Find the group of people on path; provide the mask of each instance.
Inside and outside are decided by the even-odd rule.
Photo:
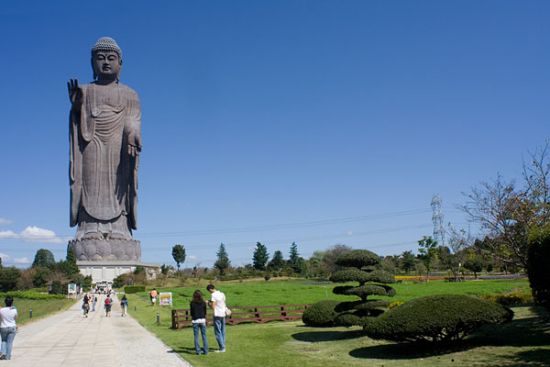
[[[10,360],[13,343],[16,334],[17,328],[16,321],[18,314],[17,310],[13,304],[13,297],[7,296],[4,301],[5,307],[0,308],[0,333],[1,339],[0,356],[0,360]]]
[[[214,285],[209,284],[206,289],[211,295],[211,299],[206,302],[201,291],[197,290],[193,293],[193,297],[190,303],[190,310],[194,336],[194,344],[196,355],[207,355],[209,350],[208,342],[206,332],[206,326],[207,304],[213,311],[214,332],[219,348],[216,352],[226,352],[225,335],[225,317],[230,312],[226,305],[226,299],[224,293],[216,289]],[[202,339],[203,346],[201,350],[199,334]]]
[[[208,355],[209,349],[206,328],[207,307],[210,307],[213,311],[214,334],[219,347],[216,352],[226,352],[225,335],[225,317],[231,313],[226,305],[226,299],[224,293],[216,289],[214,285],[209,284],[206,289],[211,295],[211,299],[206,302],[201,291],[197,289],[194,293],[190,306],[194,337],[194,346],[197,355]],[[17,310],[13,305],[13,299],[10,295],[5,298],[5,307],[0,308],[0,333],[1,339],[0,360],[7,360],[11,359],[11,352],[17,328],[16,323],[16,319],[18,315]],[[95,311],[95,307],[98,300],[96,294],[84,294],[82,307],[84,316],[88,317],[90,302],[92,302],[92,311]],[[110,294],[107,294],[104,302],[106,317],[110,317],[111,312],[112,300]],[[121,300],[121,314],[123,318],[127,313],[128,301],[125,294]],[[200,346],[200,338],[202,338],[202,349]]]
[[[96,294],[85,294],[83,298],[82,308],[82,312],[84,317],[88,317],[88,314],[90,310],[90,302],[92,302],[92,311],[95,311],[96,306],[98,299]],[[112,308],[113,300],[111,296],[111,292],[107,292],[104,302],[105,316],[107,317],[111,317],[111,312]],[[121,316],[123,317],[127,314],[128,302],[126,295],[123,296],[120,302],[121,310]]]

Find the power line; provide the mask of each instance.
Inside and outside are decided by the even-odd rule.
[[[347,238],[369,236],[369,235],[389,233],[412,229],[429,228],[432,224],[419,224],[421,225],[416,225],[396,227],[377,229],[368,231],[354,232],[350,235],[340,233],[338,234],[332,234],[297,238],[275,239],[263,239],[259,242],[274,243],[284,243],[308,241],[332,239],[337,238]],[[228,242],[222,241],[227,249],[238,247],[244,247],[253,245],[259,240],[255,240],[240,242]],[[188,249],[193,249],[202,248],[206,246],[210,246],[212,244],[197,244],[193,245],[184,245]],[[148,249],[164,248],[167,246],[147,246]]]
[[[423,209],[417,209],[368,215],[352,217],[339,218],[302,222],[287,223],[268,225],[254,226],[231,228],[203,230],[194,230],[170,232],[148,232],[140,233],[139,237],[143,238],[152,237],[165,237],[188,236],[197,236],[219,234],[230,234],[263,231],[298,228],[338,224],[357,222],[368,220],[390,218],[401,216],[424,214],[430,212],[430,209],[425,208]]]

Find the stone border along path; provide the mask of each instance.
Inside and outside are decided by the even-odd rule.
[[[88,318],[83,317],[81,309],[82,301],[80,300],[68,310],[20,327],[15,338],[11,361],[0,361],[0,366],[35,367],[121,367],[125,366],[140,367],[158,366],[167,367],[193,367],[189,363],[183,360],[175,353],[152,334],[146,330],[130,316],[121,317],[120,306],[117,298],[113,296],[113,303],[111,317],[106,318],[103,305],[104,296],[99,294],[95,312],[89,312]]]

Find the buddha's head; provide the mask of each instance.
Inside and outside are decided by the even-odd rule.
[[[118,79],[122,64],[122,51],[114,39],[107,37],[100,37],[91,50],[91,61],[95,80],[107,82],[114,81],[118,81]]]

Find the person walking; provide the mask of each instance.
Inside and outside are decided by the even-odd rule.
[[[215,352],[226,352],[225,335],[225,327],[226,305],[226,301],[225,294],[215,288],[215,286],[211,284],[207,285],[207,290],[211,295],[211,299],[209,302],[209,306],[213,309],[214,313],[214,328],[215,336],[220,349]]]
[[[108,294],[105,299],[104,304],[106,315],[106,317],[110,317],[111,314],[112,300]]]
[[[87,293],[86,293],[83,298],[83,302],[82,307],[84,317],[88,317],[89,310],[90,306],[89,304],[90,298]]]
[[[97,294],[93,294],[92,308],[92,312],[95,312],[96,305],[98,300],[97,298]]]
[[[13,343],[16,333],[17,328],[16,324],[16,320],[18,315],[17,309],[13,305],[13,297],[8,295],[5,299],[5,307],[0,308],[0,332],[1,340],[0,355],[0,359],[4,360],[11,360],[11,355]]]
[[[196,354],[198,355],[202,354],[207,355],[209,347],[206,332],[206,320],[207,306],[204,300],[203,295],[200,290],[196,290],[193,294],[193,298],[190,303],[190,307],[192,322],[194,337],[194,343]],[[199,330],[202,337],[203,347],[202,352],[200,348],[199,336]]]
[[[123,295],[123,296],[120,303],[121,307],[121,316],[124,317],[127,313],[128,304],[128,300],[126,296],[127,295]]]
[[[153,288],[150,292],[150,296],[151,304],[154,306],[157,300],[158,294],[158,293],[156,289],[157,288]]]

